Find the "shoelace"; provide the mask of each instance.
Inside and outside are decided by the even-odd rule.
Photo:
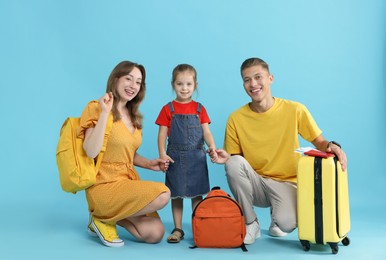
[[[105,224],[106,226],[106,230],[109,236],[112,240],[117,239],[118,237],[116,233],[116,229],[115,225]]]

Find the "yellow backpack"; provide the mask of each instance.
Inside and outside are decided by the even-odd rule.
[[[61,188],[65,191],[74,193],[92,186],[96,181],[96,176],[98,172],[106,146],[109,135],[110,134],[113,122],[113,117],[111,113],[106,127],[106,131],[103,146],[96,160],[89,158],[83,148],[83,139],[78,137],[77,136],[77,130],[80,125],[80,118],[68,117],[64,122],[62,126],[56,152],[56,160],[59,172]]]

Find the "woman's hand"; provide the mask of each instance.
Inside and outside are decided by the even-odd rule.
[[[161,171],[166,172],[169,166],[170,162],[174,162],[174,161],[166,159],[166,160],[159,158],[151,160],[149,160],[148,170],[149,169],[155,171]]]
[[[155,171],[161,171],[166,172],[169,166],[169,162],[174,162],[170,157],[170,160],[164,159],[159,158],[151,160],[144,157],[137,153],[135,153],[133,161],[134,165],[139,167]]]
[[[112,92],[110,92],[105,94],[99,99],[99,103],[101,108],[103,112],[110,113],[110,112],[112,108],[114,98],[113,97]]]
[[[164,163],[160,165],[162,171],[165,172],[167,171],[170,163],[174,163],[174,160],[170,157],[171,156],[165,155],[161,157],[161,159],[163,162]]]

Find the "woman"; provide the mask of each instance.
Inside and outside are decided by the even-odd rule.
[[[138,110],[140,104],[144,98],[146,89],[145,82],[146,75],[144,66],[124,60],[114,68],[108,80],[106,92],[98,101],[90,102],[81,115],[81,124],[78,135],[84,138],[84,149],[89,157],[96,158],[101,150],[104,141],[106,126],[110,113],[113,117],[113,124],[95,184],[86,190],[86,197],[89,205],[90,219],[88,227],[89,233],[99,237],[105,246],[119,247],[124,245],[124,241],[117,236],[116,224],[120,225],[138,239],[148,243],[157,243],[162,239],[164,232],[164,227],[156,211],[162,208],[168,203],[170,196],[170,191],[164,184],[150,181],[141,181],[139,176],[134,167],[136,166],[156,171],[167,170],[169,162],[159,159],[149,160],[136,153],[142,141],[142,116]]]

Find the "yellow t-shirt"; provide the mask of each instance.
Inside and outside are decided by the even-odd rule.
[[[226,127],[224,146],[225,150],[231,154],[241,154],[250,164],[255,171],[264,177],[269,177],[276,180],[285,181],[296,182],[296,175],[298,159],[301,155],[294,152],[299,146],[299,134],[306,140],[311,142],[322,133],[309,111],[305,106],[297,102],[276,98],[274,104],[267,112],[259,113],[254,112],[250,109],[249,104],[244,105],[229,116]]]

